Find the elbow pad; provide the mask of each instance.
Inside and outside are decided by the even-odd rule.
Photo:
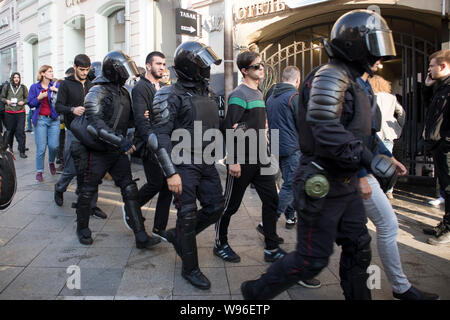
[[[176,172],[175,168],[167,151],[165,148],[159,148],[158,140],[156,135],[152,133],[152,134],[149,135],[148,142],[147,141],[148,146],[154,153],[157,159],[159,164],[163,171],[164,175],[168,178],[176,174]]]
[[[308,106],[306,120],[313,123],[335,122],[339,122],[341,114],[345,93],[350,82],[348,75],[341,67],[331,64],[327,64],[320,69],[315,75],[312,84],[310,92],[310,98],[308,102]]]
[[[100,129],[99,134],[98,132],[98,137],[102,140],[111,144],[117,147],[119,147],[121,146],[122,138],[121,136],[118,136],[112,133],[107,132],[105,129]]]
[[[172,91],[171,86],[166,86],[157,91],[156,95],[154,96],[152,108],[150,115],[150,120],[153,125],[163,125],[169,122],[170,118],[169,106],[168,99]]]

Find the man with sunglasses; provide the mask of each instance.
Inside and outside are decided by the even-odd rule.
[[[216,238],[213,253],[224,260],[230,262],[240,262],[240,256],[229,246],[227,235],[231,216],[237,212],[239,208],[246,189],[252,182],[262,202],[262,218],[263,226],[259,225],[257,229],[265,236],[264,261],[273,262],[283,257],[287,253],[278,246],[285,241],[277,235],[276,230],[278,195],[274,175],[266,175],[261,172],[263,166],[259,154],[259,150],[253,150],[256,154],[252,152],[250,142],[245,140],[245,157],[234,152],[237,158],[231,159],[227,158],[228,170],[226,185],[225,201],[226,205],[224,213],[216,225]],[[264,77],[264,65],[259,54],[252,51],[244,51],[237,56],[237,65],[244,78],[243,83],[236,88],[230,95],[228,103],[228,109],[224,125],[224,130],[234,130],[255,131],[258,138],[257,147],[267,150],[266,140],[260,141],[259,130],[265,130],[266,124],[266,111],[262,93],[258,89],[258,84]],[[236,141],[227,141],[227,149],[231,148],[238,149]]]

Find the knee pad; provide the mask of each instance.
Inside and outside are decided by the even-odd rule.
[[[132,183],[124,187],[122,191],[122,195],[124,200],[137,200],[138,198],[138,191],[136,183]]]
[[[358,249],[356,253],[355,258],[356,263],[361,269],[365,270],[369,267],[371,260],[371,256],[372,258],[370,244],[371,243],[364,245],[364,247]]]
[[[182,204],[181,207],[178,212],[178,216],[179,218],[183,218],[187,216],[190,217],[191,217],[192,214],[197,212],[197,207],[195,203],[191,203],[193,204]]]

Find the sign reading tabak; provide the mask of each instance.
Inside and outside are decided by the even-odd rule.
[[[241,20],[251,18],[255,18],[263,16],[274,13],[280,12],[286,10],[286,4],[281,0],[269,0],[261,1],[256,2],[255,0],[253,4],[243,4],[237,7],[236,15],[238,20]]]

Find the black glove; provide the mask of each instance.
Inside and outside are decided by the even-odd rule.
[[[376,178],[380,184],[380,186],[384,192],[386,192],[395,185],[398,175],[396,166],[390,157],[384,155],[378,154],[374,156],[371,162],[371,170],[373,174]]]
[[[121,141],[120,146],[121,151],[126,152],[131,149],[133,145],[127,138],[123,138]]]

